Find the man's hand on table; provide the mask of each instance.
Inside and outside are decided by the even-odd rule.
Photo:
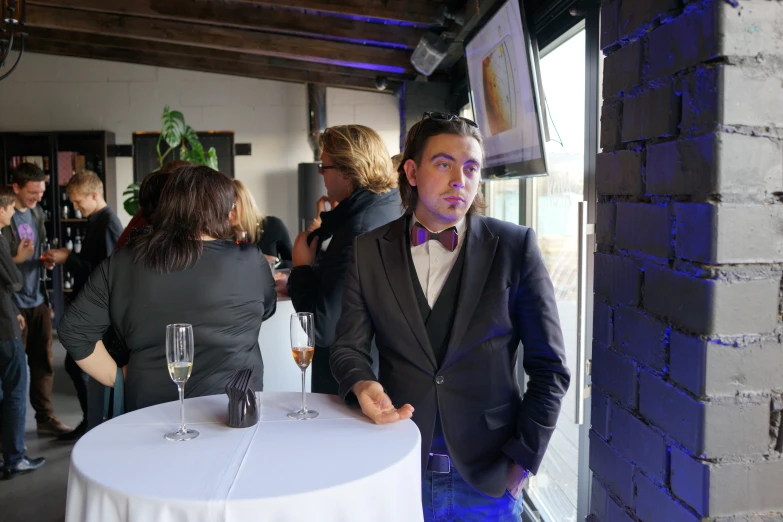
[[[357,382],[352,389],[358,400],[363,413],[377,424],[383,424],[411,418],[415,409],[410,404],[406,404],[399,408],[394,408],[391,399],[384,391],[382,386],[379,382],[366,380]]]

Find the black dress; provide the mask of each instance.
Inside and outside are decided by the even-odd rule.
[[[276,217],[270,216],[266,216],[262,223],[262,236],[258,243],[263,254],[278,257],[281,261],[279,268],[290,268],[292,265],[292,242],[289,233],[282,220]]]
[[[192,374],[185,387],[186,397],[220,394],[235,371],[245,367],[253,368],[253,388],[259,392],[263,386],[263,365],[258,340],[261,323],[275,312],[276,304],[274,281],[268,264],[256,245],[239,245],[231,241],[206,241],[202,257],[191,268],[167,274],[153,273],[141,263],[133,263],[133,248],[120,249],[95,269],[77,298],[68,309],[58,328],[59,340],[77,362],[93,353],[95,344],[112,325],[130,352],[125,389],[127,411],[178,399],[177,390],[167,371],[165,348],[165,326],[174,323],[190,323],[194,329],[195,354]]]

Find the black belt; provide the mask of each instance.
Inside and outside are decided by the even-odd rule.
[[[427,468],[427,471],[438,473],[450,473],[451,469],[451,464],[449,456],[444,454],[436,454],[430,453],[429,456]]]

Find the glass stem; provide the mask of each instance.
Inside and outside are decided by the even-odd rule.
[[[305,379],[306,369],[302,369],[302,411],[303,413],[307,413],[306,405],[305,400]]]
[[[180,417],[181,423],[180,432],[183,433],[186,431],[185,426],[185,420],[184,397],[184,387],[183,383],[178,383],[178,387],[180,400]]]

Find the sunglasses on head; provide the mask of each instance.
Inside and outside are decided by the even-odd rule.
[[[477,123],[469,119],[456,115],[447,113],[435,112],[425,112],[422,117],[421,122],[429,119],[439,121],[462,121],[475,128],[479,128],[478,127]]]
[[[418,133],[428,120],[441,121],[441,122],[460,121],[460,120],[473,127],[478,129],[477,123],[469,119],[456,115],[447,113],[435,112],[425,112],[413,132],[409,137],[408,143],[414,143]]]

